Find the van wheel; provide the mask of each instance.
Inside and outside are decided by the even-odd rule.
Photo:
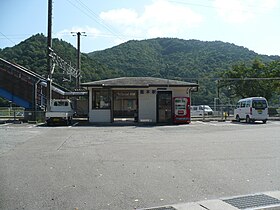
[[[263,123],[266,124],[267,120],[263,120]]]
[[[239,122],[240,122],[240,118],[239,115],[236,115],[236,121]]]
[[[247,114],[246,119],[246,123],[250,123],[251,121],[249,116]]]

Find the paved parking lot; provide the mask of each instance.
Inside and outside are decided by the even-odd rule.
[[[266,124],[253,124],[222,122],[194,122],[189,125],[171,126],[143,126],[139,127],[131,126],[82,126],[56,127],[36,126],[28,124],[8,124],[0,125],[0,209],[115,209],[130,209],[193,201],[275,190],[280,190],[280,137],[280,121],[270,121]]]

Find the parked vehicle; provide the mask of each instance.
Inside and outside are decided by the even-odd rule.
[[[213,115],[213,110],[207,105],[199,105],[197,106],[191,106],[191,116],[203,116],[203,114],[206,115]]]
[[[234,114],[236,121],[244,120],[248,123],[256,121],[261,121],[265,124],[268,118],[268,104],[266,99],[262,97],[250,97],[252,98],[247,98],[239,100],[234,110]]]
[[[72,123],[72,119],[74,114],[74,110],[71,101],[68,99],[53,99],[51,102],[50,112],[46,112],[46,119],[47,125],[55,124],[59,124],[63,123],[67,125],[69,125]]]

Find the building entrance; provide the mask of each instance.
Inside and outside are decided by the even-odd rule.
[[[116,121],[133,121],[137,120],[138,114],[138,93],[137,91],[127,90],[122,90],[118,91],[113,91],[113,120]]]
[[[157,122],[160,123],[171,123],[172,121],[172,92],[170,91],[158,91],[157,94]]]

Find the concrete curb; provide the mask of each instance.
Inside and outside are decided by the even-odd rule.
[[[246,208],[246,210],[280,210],[280,191],[269,191],[271,192],[266,192],[248,195],[244,195],[232,197],[223,198],[211,200],[206,200],[194,202],[176,204],[149,208],[136,209],[139,210],[165,210],[163,209],[170,210],[168,209],[177,210],[236,210],[245,209],[243,208],[238,208],[230,204],[225,202],[225,200],[229,199],[233,199],[237,198],[238,199],[248,197],[252,197],[261,195],[265,196],[269,196],[269,198],[274,199],[279,202],[278,203],[266,205],[262,202],[260,202],[260,206],[255,206],[251,208]],[[250,201],[248,201],[248,204],[250,204]]]

